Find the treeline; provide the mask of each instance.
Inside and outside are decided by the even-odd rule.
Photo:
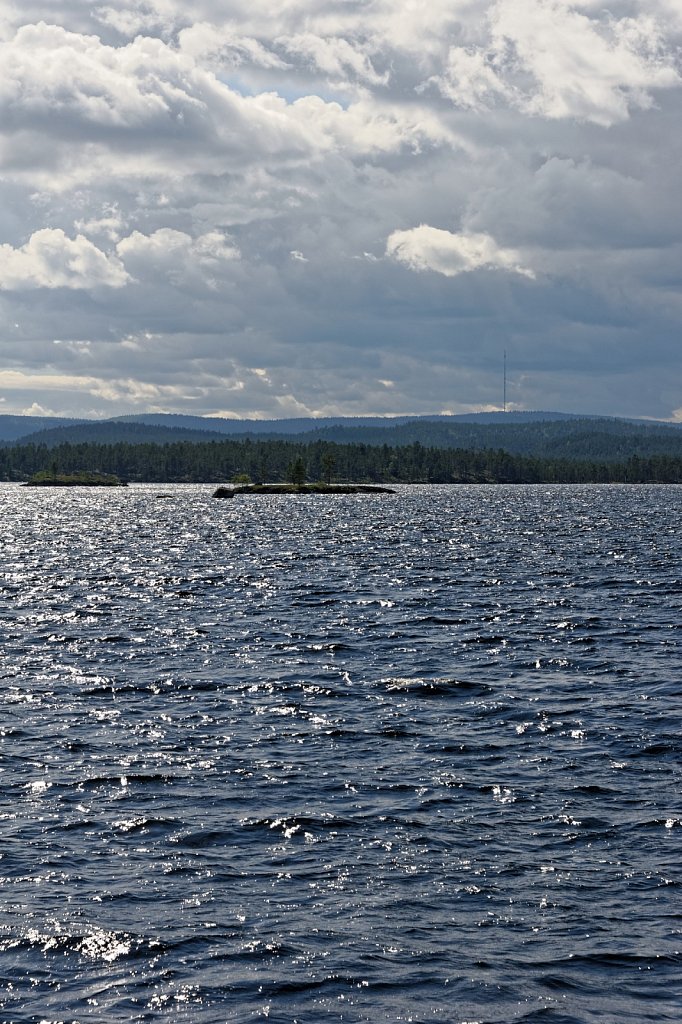
[[[302,460],[308,480],[331,480],[338,482],[399,483],[682,483],[682,458],[666,456],[640,457],[634,456],[620,462],[546,458],[513,455],[500,449],[479,451],[426,447],[417,442],[403,446],[265,440],[256,442],[248,439],[197,443],[183,442],[168,444],[64,444],[53,448],[32,444],[0,449],[0,480],[25,480],[43,469],[55,473],[95,472],[114,474],[130,482],[226,482],[239,475],[246,475],[255,482],[281,482],[288,479],[293,465]]]

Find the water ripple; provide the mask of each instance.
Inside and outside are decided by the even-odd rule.
[[[206,486],[173,486],[173,501],[159,502],[154,486],[97,494],[30,491],[2,484],[0,623],[3,637],[1,743],[0,870],[5,896],[0,912],[0,1018],[14,1024],[42,1021],[275,1021],[614,1022],[679,1021],[682,996],[680,657],[680,490],[672,487],[404,487],[394,496],[322,497],[303,503],[272,495],[256,503],[212,502]]]

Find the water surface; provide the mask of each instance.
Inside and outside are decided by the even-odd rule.
[[[394,496],[271,496],[214,501],[209,486],[136,486],[123,490],[32,490],[0,486],[1,780],[0,1019],[6,1024],[30,1022],[253,1021],[575,1022],[680,1021],[682,1013],[680,730],[682,586],[679,527],[682,491],[673,487],[404,487]]]

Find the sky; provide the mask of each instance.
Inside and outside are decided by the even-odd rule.
[[[505,351],[508,407],[682,420],[682,0],[421,0],[43,0],[0,3],[0,413],[99,417],[155,411],[245,417],[453,413],[502,409]]]

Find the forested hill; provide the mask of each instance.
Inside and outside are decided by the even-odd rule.
[[[576,414],[548,411],[524,411],[502,412],[497,411],[460,414],[426,414],[416,415],[303,417],[272,419],[243,419],[212,417],[200,417],[183,414],[139,414],[112,418],[113,422],[135,422],[159,426],[171,426],[184,429],[211,429],[228,435],[247,434],[253,436],[280,436],[297,435],[336,427],[385,429],[404,424],[421,421],[451,423],[522,423],[550,420],[566,420],[580,418]]]
[[[28,444],[43,445],[51,448],[65,444],[169,444],[182,442],[199,443],[214,440],[219,441],[224,439],[225,434],[205,429],[201,430],[176,427],[163,424],[152,425],[135,422],[122,422],[111,420],[103,420],[44,429],[19,438],[14,444]]]
[[[452,448],[476,450],[499,449],[515,454],[546,458],[620,460],[635,456],[645,457],[655,455],[682,456],[682,432],[678,427],[659,424],[650,425],[618,419],[596,418],[570,418],[570,419],[517,422],[500,421],[489,423],[450,421],[414,421],[390,427],[327,427],[301,435],[297,440],[309,442],[323,440],[339,443],[402,446],[418,443],[432,448]]]
[[[265,420],[197,416],[184,414],[151,413],[121,416],[98,420],[9,415],[0,415],[0,442],[41,443],[49,444],[94,442],[107,443],[126,441],[133,443],[159,442],[178,440],[205,439],[208,435],[282,438],[304,434],[318,435],[324,430],[338,428],[373,428],[381,430],[419,421],[450,423],[523,423],[577,418],[567,413],[534,411],[503,413],[499,412],[450,415],[441,414],[414,416],[299,417]]]
[[[682,457],[682,429],[658,424],[649,425],[614,419],[572,418],[556,420],[478,422],[455,420],[416,420],[381,426],[349,426],[336,424],[318,427],[296,435],[275,432],[257,435],[236,435],[254,440],[285,440],[308,444],[323,441],[327,443],[401,447],[417,443],[429,448],[482,450],[503,450],[513,454],[543,458],[620,461],[635,456],[646,458],[652,456]],[[13,442],[17,444],[30,443],[52,447],[64,444],[158,444],[219,442],[225,440],[225,433],[169,426],[163,421],[153,424],[108,420],[44,430]]]
[[[426,447],[418,443],[401,447],[382,445],[342,444],[320,441],[307,444],[292,438],[285,440],[226,439],[204,443],[81,445],[64,444],[53,448],[32,444],[0,447],[0,480],[21,481],[40,471],[54,475],[84,472],[111,473],[129,482],[225,482],[244,475],[257,482],[282,482],[300,476],[311,481],[392,483],[682,483],[682,457],[658,456],[620,460],[587,460],[528,457],[490,449],[482,451]]]
[[[44,416],[1,414],[0,419],[0,442],[11,442],[24,438],[32,433],[57,427],[62,428],[77,424],[87,424],[91,421],[80,418],[63,418]]]

